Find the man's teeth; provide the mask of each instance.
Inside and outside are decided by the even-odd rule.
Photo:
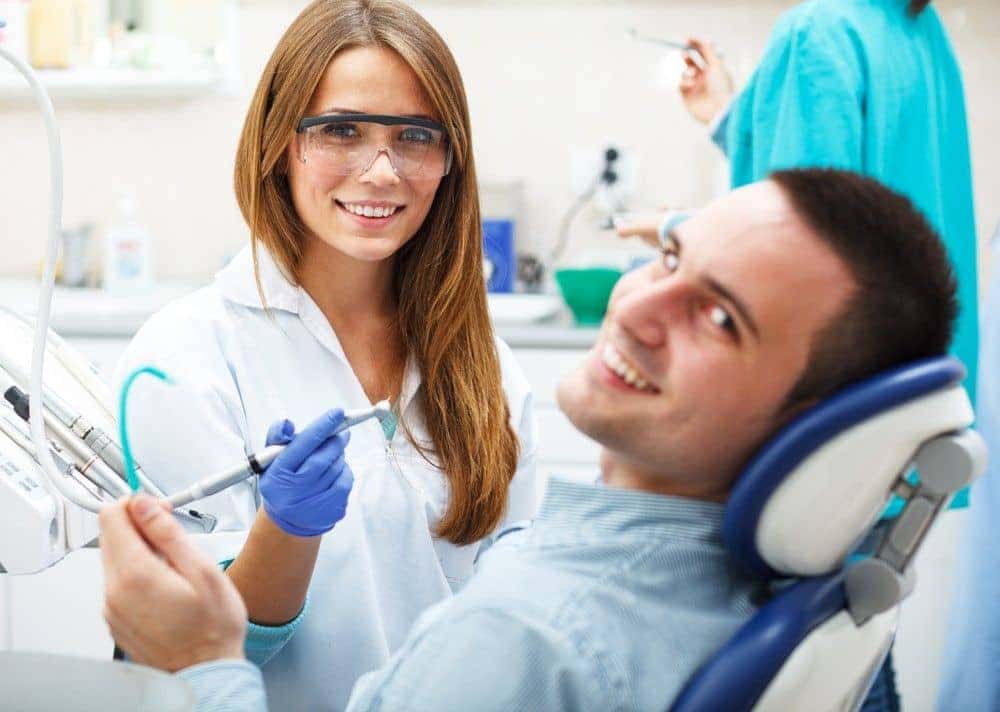
[[[628,384],[640,390],[644,390],[654,392],[655,388],[653,387],[641,377],[636,369],[629,363],[624,358],[612,345],[606,344],[602,353],[602,361],[607,367],[618,375]]]
[[[375,207],[368,205],[362,205],[342,203],[343,206],[347,211],[360,216],[382,218],[392,216],[396,211],[398,206]]]

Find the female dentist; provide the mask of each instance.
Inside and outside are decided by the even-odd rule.
[[[357,677],[384,664],[422,610],[447,597],[472,574],[474,560],[504,523],[532,517],[535,507],[533,419],[529,389],[508,348],[493,337],[482,274],[481,226],[467,102],[457,64],[440,36],[418,13],[396,0],[316,0],[303,11],[280,39],[252,99],[238,148],[235,172],[236,198],[250,229],[250,245],[220,272],[213,284],[167,307],[142,327],[118,368],[119,381],[138,365],[153,363],[177,380],[175,387],[150,381],[135,388],[128,417],[136,456],[153,479],[169,493],[262,447],[269,423],[284,417],[304,424],[332,407],[359,408],[389,398],[398,422],[354,427],[343,462],[281,477],[232,488],[199,504],[229,530],[249,529],[245,544],[228,569],[249,610],[248,654],[253,658],[255,640],[291,639],[263,669],[274,710],[342,709]],[[345,470],[355,478],[345,517],[331,532],[330,506],[339,504],[334,488],[350,489]],[[278,423],[266,442],[288,441],[295,428]],[[299,627],[307,592],[311,613]]]

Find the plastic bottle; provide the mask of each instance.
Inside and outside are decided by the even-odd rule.
[[[29,5],[28,22],[30,61],[35,68],[46,69],[62,69],[71,67],[74,35],[73,14],[73,6],[71,0],[35,0]]]
[[[152,238],[149,232],[139,224],[136,215],[136,202],[134,192],[127,190],[119,190],[117,215],[115,220],[108,229],[105,237],[103,285],[106,292],[117,295],[132,295],[151,290],[153,285],[152,254]]]

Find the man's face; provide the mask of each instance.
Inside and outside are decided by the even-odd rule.
[[[597,343],[581,365],[559,384],[559,404],[576,427],[605,446],[605,455],[650,483],[669,482],[678,493],[723,498],[739,468],[768,434],[781,424],[783,400],[805,368],[813,336],[839,312],[855,286],[841,260],[805,226],[775,183],[762,182],[728,194],[677,228],[661,259],[623,277],[615,289]]]

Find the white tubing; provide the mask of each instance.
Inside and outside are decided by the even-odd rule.
[[[27,64],[0,45],[0,55],[14,66],[27,80],[43,115],[48,141],[51,184],[51,208],[48,247],[40,290],[29,383],[30,429],[36,450],[36,456],[49,485],[65,499],[84,509],[96,513],[100,511],[102,503],[95,499],[88,500],[82,497],[64,481],[62,474],[56,466],[50,454],[44,428],[42,379],[46,341],[54,282],[55,265],[58,251],[61,226],[63,176],[62,171],[61,144],[53,106],[49,97],[36,74]]]

